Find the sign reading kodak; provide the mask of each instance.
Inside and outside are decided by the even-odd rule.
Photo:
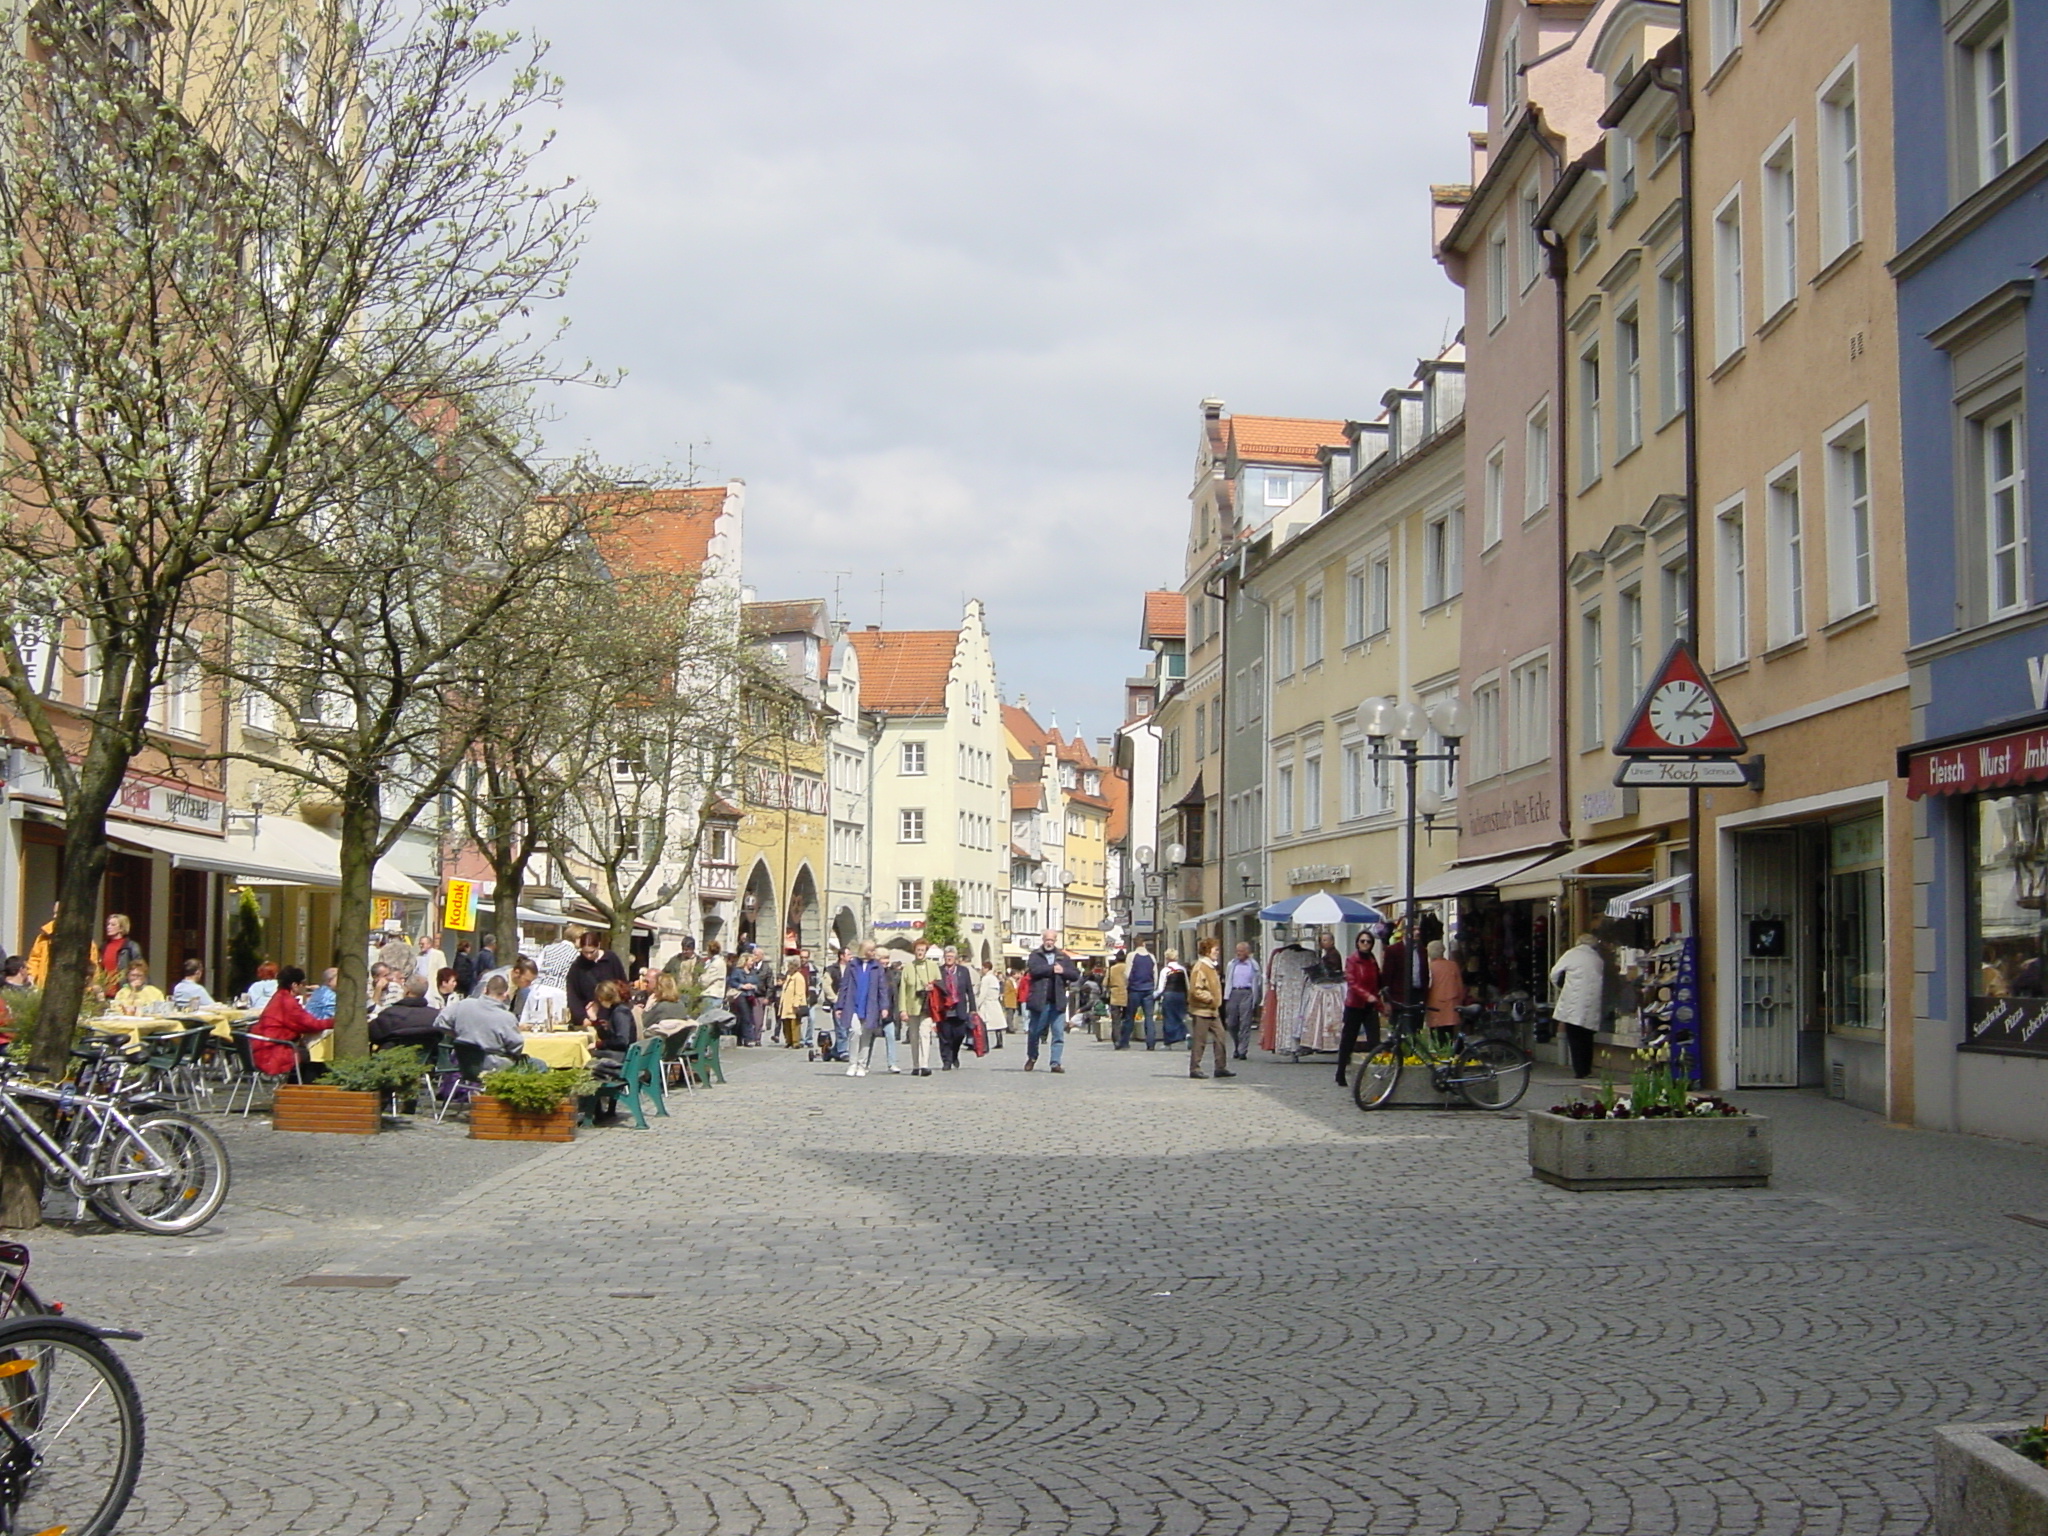
[[[461,879],[450,879],[445,884],[443,928],[461,931],[474,931],[477,919],[477,890],[475,881]]]

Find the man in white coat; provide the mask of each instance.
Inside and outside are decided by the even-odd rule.
[[[1554,1017],[1564,1028],[1574,1077],[1584,1079],[1591,1074],[1595,1036],[1603,1020],[1608,966],[1607,954],[1593,934],[1581,933],[1552,969],[1549,977],[1558,990],[1553,1008]]]

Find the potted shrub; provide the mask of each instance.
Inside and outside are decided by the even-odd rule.
[[[1600,1096],[1527,1113],[1528,1158],[1535,1177],[1569,1190],[1598,1190],[1767,1186],[1773,1163],[1769,1120],[1746,1112],[1713,1095],[1692,1093],[1655,1051],[1638,1051],[1629,1094],[1620,1096],[1611,1081],[1603,1084]]]
[[[280,1084],[273,1100],[273,1126],[281,1130],[373,1135],[381,1130],[384,1097],[415,1092],[425,1065],[417,1047],[399,1047],[366,1057],[341,1058],[329,1064],[322,1080],[314,1084]]]
[[[487,1073],[482,1080],[486,1093],[470,1100],[470,1136],[474,1139],[519,1140],[566,1142],[574,1139],[575,1098],[594,1089],[594,1079],[588,1071],[570,1070],[535,1071],[519,1066]]]
[[[1936,1429],[1934,1519],[1932,1530],[1936,1536],[2013,1536],[2048,1530],[2048,1423],[1949,1425]]]

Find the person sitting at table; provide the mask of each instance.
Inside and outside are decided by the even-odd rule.
[[[452,1030],[458,1043],[480,1046],[486,1050],[486,1070],[495,1070],[523,1057],[525,1042],[508,1004],[510,989],[507,977],[495,976],[487,980],[481,997],[456,999],[440,1012],[440,1020]]]
[[[459,974],[453,967],[444,966],[437,969],[434,979],[434,991],[428,1000],[438,1009],[445,1010],[455,1002],[462,999]]]
[[[681,1002],[679,985],[675,975],[662,970],[652,975],[653,1000],[642,1015],[641,1023],[644,1035],[667,1037],[690,1025],[695,1020],[688,1007]]]
[[[173,986],[169,1000],[180,1009],[188,1010],[215,1006],[215,1002],[203,984],[204,965],[202,959],[189,958],[183,963],[181,979]]]
[[[248,1005],[251,1009],[261,1012],[280,988],[280,969],[274,962],[264,961],[257,968],[256,978],[250,985],[247,992]]]
[[[617,980],[606,980],[598,984],[596,995],[585,1007],[585,1020],[597,1033],[597,1052],[601,1056],[611,1052],[622,1056],[636,1041],[636,1023],[625,985]]]
[[[307,1011],[317,1018],[334,1020],[337,1003],[336,983],[338,979],[338,968],[330,967],[323,971],[320,984],[312,989],[306,1001]]]
[[[301,1039],[328,1031],[332,1022],[316,1018],[303,1007],[302,994],[306,981],[304,970],[289,964],[275,973],[274,989],[259,1019],[249,1032],[251,1059],[258,1072],[271,1077],[281,1077],[291,1072],[299,1061]]]
[[[29,970],[27,958],[16,954],[0,963],[0,988],[33,989],[37,984]]]
[[[405,994],[405,983],[388,965],[379,962],[372,965],[369,986],[369,1011],[373,1015],[396,1004]]]
[[[414,1044],[430,1050],[448,1038],[446,1022],[429,997],[425,980],[416,976],[409,981],[397,1002],[379,1012],[369,1025],[370,1042],[377,1049]]]
[[[131,1016],[138,1014],[146,1007],[164,1003],[165,997],[163,992],[149,983],[147,964],[137,959],[127,967],[125,984],[115,993],[114,1003],[118,1012]]]
[[[526,1023],[526,1007],[528,997],[537,977],[537,967],[531,958],[523,954],[518,956],[509,968],[508,986],[512,989],[509,1005],[516,1019]],[[485,986],[490,978],[485,977]]]

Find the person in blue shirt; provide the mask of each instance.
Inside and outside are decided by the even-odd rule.
[[[335,985],[338,978],[338,969],[329,968],[322,972],[321,982],[309,995],[306,1002],[306,1011],[316,1018],[331,1020],[335,1017],[336,1005],[336,992]]]
[[[171,989],[170,1000],[176,1007],[186,1010],[214,1006],[214,1000],[203,984],[203,962],[195,957],[183,962],[181,979]]]

